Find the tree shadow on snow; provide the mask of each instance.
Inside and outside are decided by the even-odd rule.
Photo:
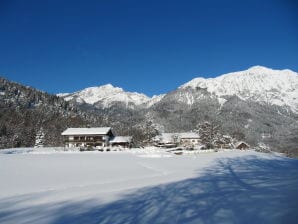
[[[107,223],[112,224],[135,223],[194,223],[198,224],[223,223],[297,223],[298,217],[298,160],[290,159],[262,159],[252,156],[229,159],[220,159],[196,178],[188,179],[183,181],[141,189],[118,200],[107,204],[100,204],[92,200],[75,203],[69,202],[59,206],[51,205],[46,207],[30,208],[32,214],[41,214],[35,223],[42,223],[42,213],[51,210],[52,219],[48,222],[52,224],[79,223]],[[18,215],[18,211],[11,211],[11,214],[0,214],[0,223],[8,216]],[[0,206],[4,205],[1,201]]]

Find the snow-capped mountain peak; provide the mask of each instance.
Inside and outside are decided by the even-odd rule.
[[[116,87],[115,87],[111,84],[101,85],[103,86],[94,87],[90,87],[77,92],[65,95],[66,94],[59,94],[59,96],[63,96],[67,101],[74,99],[78,102],[81,103],[85,103],[92,104],[101,103],[104,107],[108,107],[110,105],[115,102],[120,102],[124,103],[128,105],[129,104],[140,105],[148,102],[150,99],[149,97],[143,94],[138,93],[134,92],[125,92],[122,88]]]
[[[189,88],[198,88],[196,87],[204,88],[209,92],[219,97],[236,95],[240,98],[246,100],[250,99],[251,100],[282,106],[289,106],[293,111],[298,112],[298,74],[290,70],[275,70],[261,66],[254,66],[246,70],[225,74],[215,78],[196,78],[185,84],[179,87],[180,89]]]
[[[285,74],[296,73],[289,69],[277,70],[279,69],[272,69],[264,66],[256,65],[257,66],[253,66],[246,70],[251,73],[266,74],[268,75],[273,74]]]
[[[247,69],[247,71],[254,72],[270,72],[275,70],[262,66],[258,65],[254,66],[253,66]]]
[[[200,95],[193,95],[193,92],[183,92],[184,89],[191,88],[195,90],[198,88],[204,89],[212,95],[217,98],[220,104],[224,104],[226,101],[226,96],[231,96],[235,95],[244,100],[250,100],[263,103],[284,106],[290,109],[294,112],[298,113],[298,74],[295,72],[288,69],[282,70],[276,70],[261,66],[254,66],[246,70],[224,74],[215,78],[205,78],[199,77],[192,80],[179,87],[179,95],[176,100],[192,104],[200,99]],[[100,86],[87,88],[77,92],[68,94],[57,94],[67,100],[74,100],[79,103],[85,103],[102,107],[108,107],[119,102],[126,105],[127,107],[134,108],[135,106],[150,107],[159,102],[164,100],[167,94],[164,94],[150,98],[146,95],[134,92],[125,92],[122,88],[116,87],[110,84]]]

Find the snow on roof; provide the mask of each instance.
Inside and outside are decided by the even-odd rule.
[[[177,135],[176,133],[161,133],[161,134],[159,137],[158,135],[156,140],[158,140],[163,143],[169,143],[173,142],[174,138],[173,140],[174,136],[178,136]]]
[[[168,143],[173,142],[175,136],[177,136],[177,138],[184,139],[195,139],[199,138],[199,135],[197,133],[193,132],[185,132],[183,133],[160,133],[162,134],[158,136],[157,135],[156,140],[158,140],[163,143]]]
[[[94,135],[98,134],[99,135],[104,135],[108,133],[111,129],[111,127],[97,127],[95,128],[69,128],[64,131],[61,135]]]
[[[248,146],[249,148],[249,144],[243,141],[240,141],[236,143],[235,146],[236,148],[240,146],[242,144],[244,144]]]
[[[178,133],[179,137],[183,139],[186,138],[192,139],[196,139],[200,137],[199,136],[197,133],[193,132],[186,132],[184,133]]]
[[[109,142],[112,143],[124,143],[128,142],[128,143],[132,141],[132,137],[130,136],[116,136]]]

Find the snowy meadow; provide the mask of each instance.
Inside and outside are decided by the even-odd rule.
[[[53,148],[41,149],[25,148],[27,149],[9,149],[0,151],[0,223],[10,224],[15,223],[36,223],[40,224],[79,223],[197,223],[296,223],[298,218],[298,160],[287,158],[277,154],[265,154],[252,151],[231,151],[176,155],[159,149],[135,149],[118,152],[91,152],[65,151]]]

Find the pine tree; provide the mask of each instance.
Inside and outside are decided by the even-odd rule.
[[[152,140],[155,136],[159,134],[158,130],[157,129],[151,120],[148,120],[145,125],[145,129],[146,141],[148,143],[152,142]]]
[[[44,145],[44,139],[45,135],[43,129],[44,128],[40,128],[38,132],[37,131],[35,139],[35,143],[34,147],[36,148],[43,147]]]
[[[199,134],[201,139],[202,144],[206,145],[206,148],[213,148],[220,142],[221,136],[221,135],[218,130],[219,128],[218,126],[206,121],[202,123],[201,123],[198,125],[196,130]]]

